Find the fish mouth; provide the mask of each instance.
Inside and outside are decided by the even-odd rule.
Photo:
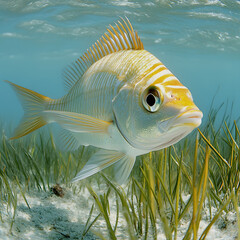
[[[190,133],[193,129],[197,127],[201,124],[201,120],[203,116],[203,113],[197,108],[191,108],[189,109],[181,112],[178,116],[167,119],[158,123],[158,128],[160,132],[164,135],[166,134],[166,139],[168,134],[171,134],[168,141],[165,142],[153,148],[155,149],[152,150],[157,150],[170,146],[174,144],[183,138]]]
[[[195,128],[199,126],[201,124],[202,116],[203,118],[203,113],[197,108],[191,108],[184,112],[179,114],[176,118],[175,121],[176,121],[176,125],[174,125],[174,127],[179,126],[191,126]]]
[[[182,112],[178,115],[174,117],[171,117],[167,119],[161,120],[163,121],[158,122],[157,127],[158,125],[158,129],[161,133],[165,133],[172,129],[176,128],[174,127],[188,126],[190,127],[191,126],[194,128],[198,127],[201,123],[201,120],[203,116],[202,112],[197,108],[191,108],[186,111]]]
[[[196,118],[194,117],[198,118],[202,118],[203,115],[201,111],[197,108],[191,108],[186,111],[178,115],[177,118],[179,118],[183,116],[185,116],[186,118],[186,114],[188,118]]]

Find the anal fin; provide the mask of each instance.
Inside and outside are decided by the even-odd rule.
[[[114,178],[117,183],[121,185],[122,184],[124,184],[127,180],[130,174],[135,163],[136,157],[134,156],[129,156],[125,155],[123,158],[114,165]]]
[[[115,176],[115,180],[120,184],[124,183],[127,179],[130,173],[135,162],[135,157],[130,157],[123,153],[115,151],[102,149],[95,153],[86,164],[82,169],[72,181],[73,182],[75,182],[86,178],[112,165],[112,164],[116,164],[116,168],[114,165],[114,169],[116,169]]]

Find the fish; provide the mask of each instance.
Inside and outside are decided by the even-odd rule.
[[[117,183],[122,184],[127,181],[138,156],[165,148],[178,142],[201,124],[203,114],[195,104],[188,88],[181,83],[159,59],[145,49],[140,38],[127,17],[124,17],[108,27],[106,32],[81,56],[65,69],[63,76],[67,93],[59,99],[53,99],[8,81],[16,92],[23,106],[25,113],[11,140],[20,138],[50,123],[56,123],[62,127],[60,141],[66,150],[71,151],[78,149],[81,145],[88,146],[95,146],[99,150],[91,156],[85,165],[73,179],[72,183],[84,179],[112,165],[114,178]]]

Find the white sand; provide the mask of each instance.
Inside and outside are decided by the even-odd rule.
[[[36,240],[67,239],[71,240],[76,239],[81,239],[82,233],[86,222],[88,218],[91,207],[93,203],[93,199],[87,191],[74,194],[71,189],[67,189],[64,197],[63,198],[41,191],[32,191],[28,194],[26,196],[31,209],[28,209],[23,198],[19,195],[17,212],[11,235],[9,232],[12,212],[11,211],[7,211],[6,206],[0,206],[0,209],[4,222],[0,224],[0,239],[3,240],[7,239],[12,240],[18,239],[19,240],[32,239]],[[232,212],[229,212],[211,228],[211,230],[207,238],[211,240],[215,239],[219,240],[236,239],[238,231],[236,213]],[[92,232],[99,232],[108,239],[109,239],[107,232],[105,221],[100,217],[92,229],[90,231],[83,239],[98,239],[96,235]],[[121,215],[120,218],[117,231],[118,239],[128,239],[125,221]],[[189,221],[183,220],[179,226],[178,239],[182,239],[189,224]],[[110,202],[111,219],[112,225],[115,223],[116,211],[115,201],[114,200]],[[200,233],[204,230],[208,223],[209,217],[206,211],[202,218],[200,229]],[[158,239],[165,239],[161,227],[160,222],[158,225]],[[95,208],[91,221],[98,214],[98,210]],[[152,239],[150,235],[148,239]]]

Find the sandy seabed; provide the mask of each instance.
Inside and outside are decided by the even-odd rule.
[[[94,203],[92,197],[87,190],[74,195],[71,188],[65,189],[65,193],[64,197],[59,197],[49,192],[33,190],[25,195],[30,206],[30,210],[19,193],[17,211],[11,234],[9,232],[12,214],[11,210],[6,208],[6,205],[0,205],[0,210],[2,215],[3,221],[0,225],[0,239],[3,240],[22,240],[29,239],[40,240],[81,239],[84,228],[87,221],[92,204]],[[235,212],[230,212],[223,215],[211,229],[206,239],[211,239],[224,240],[237,239],[238,235],[237,217]],[[99,232],[108,239],[109,238],[106,225],[104,219],[100,217],[84,238],[88,240],[93,239],[99,239],[93,232]],[[120,217],[117,230],[117,239],[128,239],[125,220],[120,213]],[[190,219],[183,219],[178,228],[178,240],[182,239],[188,227]],[[208,224],[209,216],[207,209],[205,209],[200,226],[199,233],[201,234]],[[111,210],[110,219],[112,220],[112,224],[115,224],[116,214],[116,207],[114,199],[110,202]],[[161,227],[161,223],[158,224],[158,239],[165,239],[164,234]],[[98,211],[94,209],[90,223],[98,215]],[[213,215],[215,210],[212,209]],[[150,234],[148,239],[151,239]]]

